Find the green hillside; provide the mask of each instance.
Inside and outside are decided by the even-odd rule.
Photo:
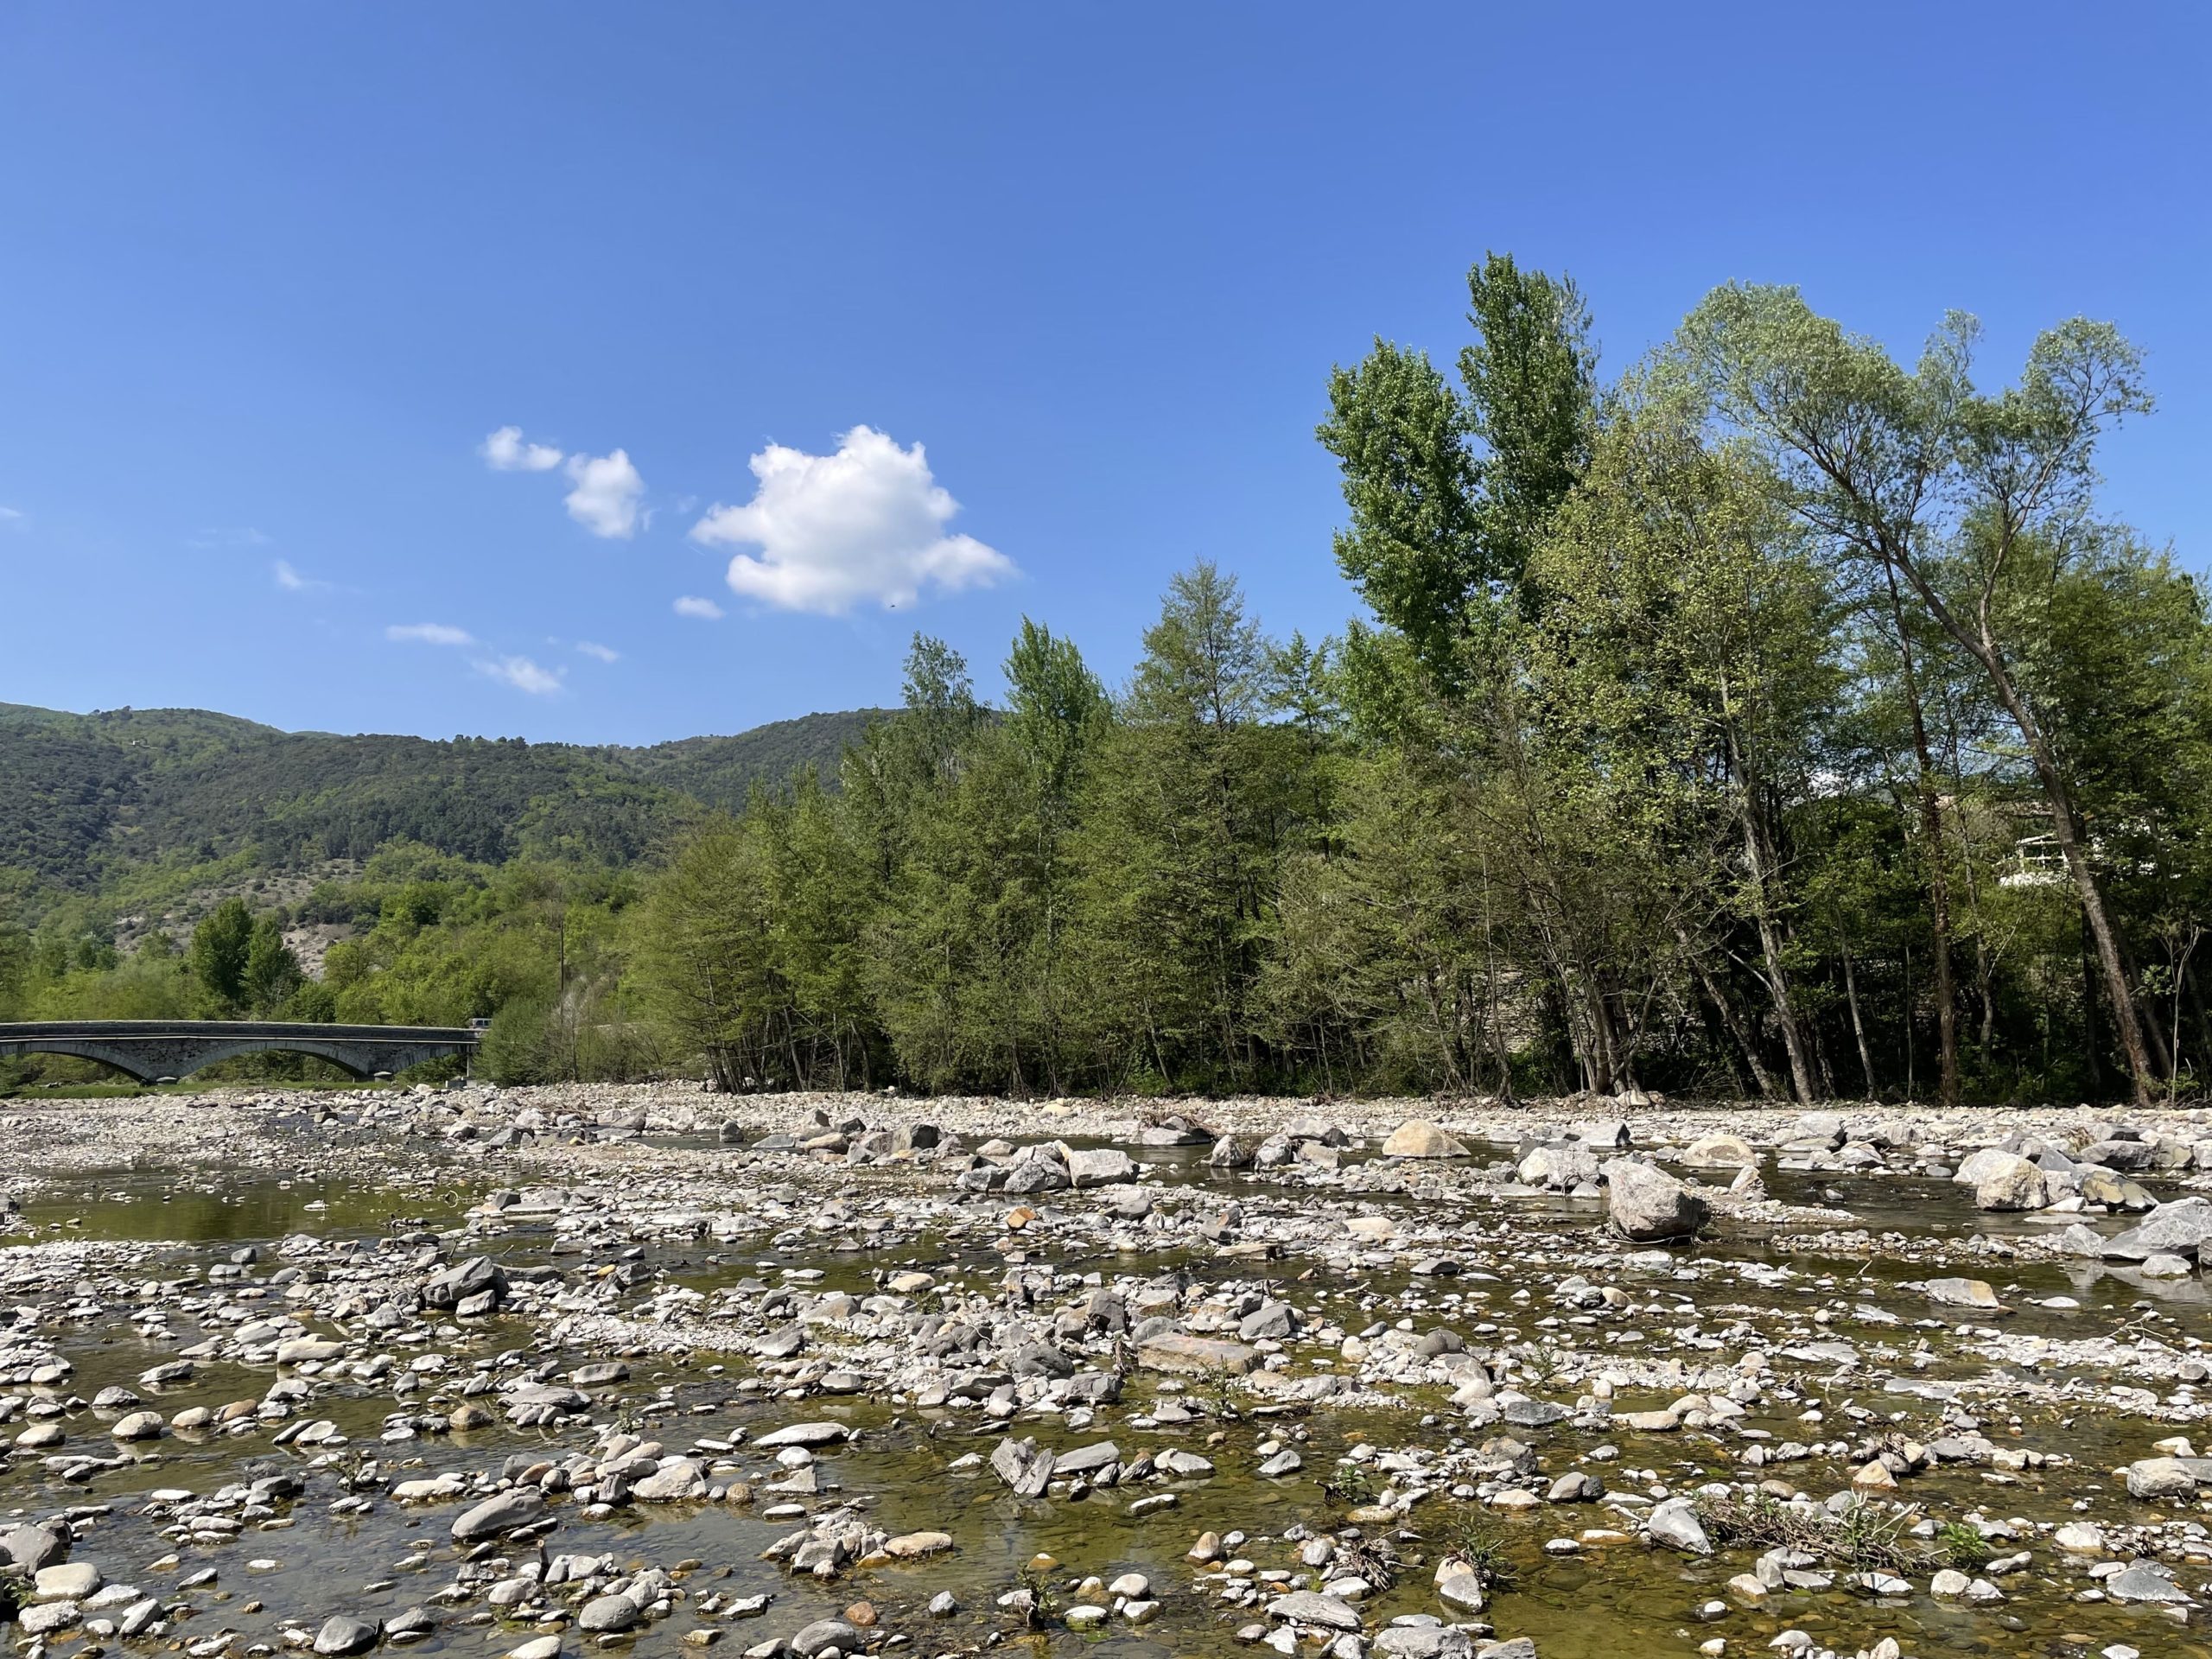
[[[203,710],[116,710],[82,715],[0,703],[0,868],[25,872],[41,884],[80,892],[99,888],[137,866],[176,859],[200,861],[249,855],[256,864],[282,868],[327,858],[359,859],[401,839],[481,863],[498,864],[523,853],[622,863],[636,857],[671,825],[705,807],[735,809],[755,782],[778,782],[810,764],[833,777],[840,752],[877,711],[816,714],[728,736],[698,737],[647,747],[289,732]]]

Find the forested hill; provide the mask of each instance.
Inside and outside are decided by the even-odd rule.
[[[361,858],[392,840],[411,840],[474,861],[495,864],[522,853],[622,862],[639,855],[671,823],[702,806],[737,809],[755,781],[779,782],[812,763],[832,780],[840,753],[877,710],[814,714],[728,736],[702,736],[645,747],[529,743],[518,739],[452,739],[288,732],[206,710],[123,709],[81,715],[0,702],[0,868],[27,871],[43,882],[82,892],[126,867],[175,855],[202,860],[245,852],[272,866],[322,858]]]

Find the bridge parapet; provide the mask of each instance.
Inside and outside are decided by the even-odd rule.
[[[219,1060],[261,1052],[295,1052],[325,1059],[359,1078],[395,1073],[432,1058],[472,1055],[481,1033],[471,1027],[403,1027],[267,1021],[112,1020],[0,1023],[0,1057],[38,1053],[68,1055],[105,1064],[142,1082],[183,1078]]]

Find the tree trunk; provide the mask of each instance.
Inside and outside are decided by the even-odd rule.
[[[1754,919],[1760,941],[1767,983],[1783,1036],[1796,1096],[1801,1104],[1811,1106],[1816,1098],[1803,1033],[1798,1023],[1784,966],[1782,936],[1777,916],[1766,842],[1757,801],[1758,781],[1750,773],[1732,727],[1726,733],[1729,761],[1736,781],[1737,805],[1749,873],[1756,899]]]
[[[2118,937],[2088,862],[2067,786],[2050,741],[2018,687],[1996,641],[1989,616],[1989,592],[1984,588],[1975,629],[1967,629],[1907,552],[1891,563],[1901,571],[1939,622],[1982,666],[2005,710],[2024,741],[2051,814],[2052,830],[2088,925],[2122,1052],[2127,1062],[2135,1105],[2148,1108],[2155,1103],[2154,1079],[2135,1002],[2126,980]]]
[[[1895,629],[1916,763],[1916,795],[1922,830],[1929,900],[1936,1000],[1939,1036],[1940,1103],[1947,1108],[1958,1105],[1960,1093],[1955,999],[1950,969],[1951,936],[1948,880],[1944,865],[1940,804],[1936,786],[1936,770],[1923,714],[1916,671],[1893,566],[1885,561],[1884,567],[1893,625]]]
[[[1870,1050],[1862,1019],[1852,955],[1847,944],[1841,950],[1848,1009],[1856,1046],[1865,1080],[1866,1098],[1875,1098],[1876,1086]]]
[[[1776,1081],[1761,1059],[1740,1015],[1716,983],[1679,920],[1675,925],[1675,935],[1686,959],[1707,998],[1742,1052],[1761,1098],[1774,1099],[1777,1094]]]

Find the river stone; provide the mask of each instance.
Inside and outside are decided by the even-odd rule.
[[[1468,1156],[1468,1148],[1432,1121],[1408,1120],[1393,1131],[1382,1146],[1382,1154],[1387,1157],[1410,1158],[1449,1158]]]
[[[137,1411],[118,1419],[111,1429],[111,1437],[118,1441],[130,1442],[160,1439],[167,1432],[160,1414],[150,1411]]]
[[[1618,1159],[1605,1166],[1609,1218],[1617,1231],[1637,1242],[1662,1242],[1694,1236],[1709,1216],[1707,1205],[1679,1181],[1652,1166]]]
[[[611,1593],[594,1598],[585,1604],[577,1616],[577,1629],[587,1633],[608,1633],[626,1630],[635,1625],[643,1615],[638,1603],[626,1594]]]
[[[1598,1156],[1590,1147],[1578,1142],[1535,1147],[1521,1159],[1516,1173],[1525,1184],[1565,1191],[1598,1179],[1600,1171]]]
[[[1068,1174],[1076,1188],[1097,1186],[1130,1180],[1139,1173],[1138,1165],[1117,1147],[1070,1151],[1067,1156]]]
[[[1182,1374],[1225,1372],[1239,1376],[1252,1370],[1259,1361],[1255,1350],[1243,1344],[1196,1337],[1186,1333],[1168,1332],[1147,1337],[1138,1344],[1138,1364],[1148,1370]]]
[[[1016,1497],[1033,1497],[1042,1495],[1050,1483],[1055,1463],[1053,1452],[1039,1446],[1033,1438],[1014,1439],[1004,1439],[994,1451],[990,1462],[993,1470]]]
[[[2013,1211],[2041,1209],[2047,1200],[2045,1173],[2030,1160],[2008,1153],[1976,1154],[1976,1160],[1986,1160],[1974,1187],[1975,1207],[1985,1211]]]
[[[2167,1574],[2165,1569],[2152,1562],[2139,1560],[2104,1581],[2105,1592],[2115,1600],[2177,1605],[2194,1605],[2189,1596]]]
[[[2148,1278],[2179,1278],[2190,1276],[2196,1269],[2190,1260],[2178,1255],[2159,1251],[2145,1258],[2140,1265],[2139,1271]]]
[[[103,1581],[101,1570],[90,1561],[51,1565],[38,1570],[34,1578],[35,1593],[42,1600],[83,1600],[99,1589]]]
[[[1713,1546],[1690,1499],[1673,1497],[1656,1505],[1647,1516],[1647,1529],[1653,1541],[1685,1553],[1700,1556],[1713,1554]]]
[[[36,1637],[70,1628],[79,1623],[81,1612],[77,1604],[68,1601],[54,1601],[22,1609],[16,1615],[16,1627],[25,1635]]]
[[[939,1531],[924,1530],[896,1535],[887,1540],[884,1546],[886,1553],[897,1559],[914,1559],[948,1551],[954,1548],[954,1541],[949,1534]]]
[[[2177,1458],[2164,1457],[2139,1460],[2127,1466],[2125,1478],[2129,1496],[2145,1500],[2190,1496],[2196,1491],[2196,1480],[2190,1468]]]
[[[853,1653],[862,1644],[860,1630],[844,1619],[825,1618],[808,1624],[791,1637],[788,1645],[791,1652],[801,1659],[811,1659],[811,1656],[834,1647],[845,1653]]]
[[[1267,1603],[1266,1611],[1270,1618],[1287,1623],[1318,1625],[1342,1631],[1357,1631],[1361,1626],[1361,1617],[1356,1607],[1340,1598],[1308,1591],[1298,1591],[1275,1599]]]
[[[488,1257],[479,1255],[469,1258],[438,1274],[425,1283],[421,1293],[425,1306],[440,1310],[455,1310],[462,1304],[488,1293],[494,1305],[505,1299],[509,1285],[504,1271]]]
[[[0,1560],[31,1573],[61,1560],[68,1550],[66,1541],[54,1531],[41,1526],[22,1524],[0,1530]]]
[[[1471,1571],[1463,1569],[1454,1572],[1448,1572],[1437,1581],[1435,1588],[1440,1599],[1469,1612],[1482,1612],[1486,1604],[1486,1599],[1479,1579]]]
[[[814,1447],[842,1442],[849,1433],[843,1425],[828,1421],[815,1421],[792,1425],[772,1431],[751,1443],[753,1447],[765,1450],[791,1446]]]
[[[344,1615],[335,1615],[327,1619],[317,1632],[313,1643],[313,1653],[328,1659],[337,1656],[359,1654],[376,1645],[381,1631],[376,1624]]]
[[[707,1486],[704,1471],[697,1462],[689,1459],[678,1458],[667,1460],[658,1471],[638,1482],[631,1496],[642,1502],[664,1502],[678,1501],[704,1495]]]
[[[1376,1633],[1375,1650],[1393,1659],[1471,1659],[1475,1652],[1474,1639],[1468,1631],[1440,1624],[1391,1625]]]
[[[2107,1242],[2105,1254],[2121,1259],[2140,1259],[2154,1254],[2167,1253],[2196,1259],[2202,1245],[2212,1236],[2212,1203],[2199,1195],[2160,1205],[2144,1216],[2136,1226]]]
[[[1717,1133],[1701,1137],[1692,1143],[1683,1154],[1682,1161],[1688,1166],[1703,1168],[1739,1167],[1757,1166],[1759,1155],[1746,1141],[1732,1134]]]
[[[1094,1604],[1078,1604],[1067,1609],[1064,1618],[1067,1629],[1081,1631],[1098,1629],[1105,1624],[1109,1616],[1108,1608]]]
[[[497,1494],[469,1509],[452,1523],[449,1535],[455,1541],[467,1542],[505,1533],[543,1519],[548,1508],[543,1493],[533,1488],[518,1488]]]
[[[1990,1311],[2004,1311],[1993,1287],[1986,1281],[1961,1277],[1946,1277],[1926,1281],[1923,1289],[1929,1299],[1942,1305]]]

